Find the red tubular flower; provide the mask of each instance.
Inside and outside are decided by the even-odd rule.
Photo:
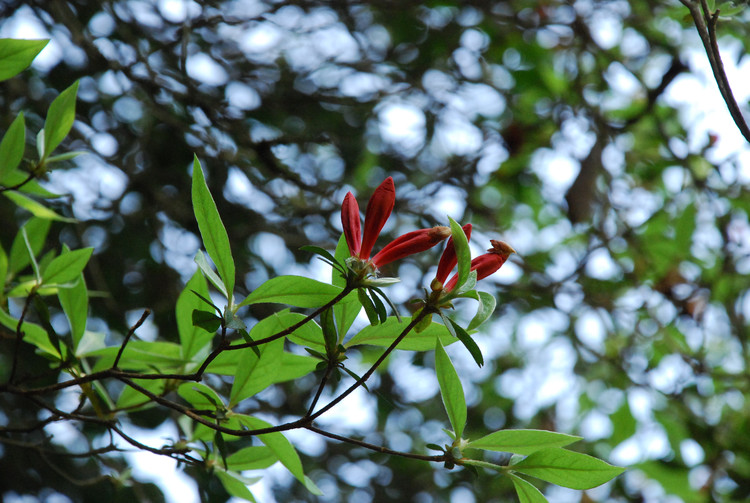
[[[439,282],[440,285],[444,284],[449,274],[457,264],[457,257],[452,236],[448,242],[439,262],[435,280]],[[468,241],[470,237],[472,229],[472,224],[470,223],[462,227]]]
[[[501,241],[491,240],[492,248],[488,249],[488,252],[475,258],[471,261],[471,271],[477,271],[477,280],[483,279],[497,271],[506,261],[509,256],[516,252],[509,245]],[[447,292],[451,291],[455,287],[459,277],[456,273],[448,282],[443,289]]]
[[[410,232],[398,237],[388,244],[372,258],[371,262],[378,268],[386,264],[413,254],[426,251],[445,239],[451,235],[450,228],[443,226],[436,226],[436,227],[417,230]]]
[[[361,234],[360,219],[358,203],[351,192],[347,194],[342,205],[342,225],[346,241],[351,255],[364,260],[369,259],[373,246],[392,211],[395,203],[395,189],[393,179],[388,176],[374,192],[370,199],[366,210],[364,235]]]

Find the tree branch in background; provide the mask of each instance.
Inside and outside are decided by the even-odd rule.
[[[682,4],[688,8],[704,47],[720,92],[729,110],[731,116],[744,138],[750,143],[750,129],[731,90],[721,57],[716,36],[716,24],[720,10],[710,13],[706,0],[700,0],[700,6],[697,0],[681,0]]]

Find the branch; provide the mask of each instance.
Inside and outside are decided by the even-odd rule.
[[[437,455],[423,455],[393,450],[385,447],[372,444],[356,439],[339,435],[323,430],[312,425],[307,425],[305,428],[323,436],[362,447],[381,453],[425,461],[436,462],[444,462],[448,459],[445,454]]]
[[[147,317],[151,314],[151,310],[147,308],[144,311],[140,319],[130,328],[123,341],[112,365],[112,369],[117,369],[119,361],[124,351],[125,347],[134,333],[145,321]]]
[[[711,66],[713,74],[723,99],[728,107],[731,116],[744,138],[750,143],[750,129],[731,90],[721,57],[716,36],[716,24],[718,19],[719,11],[710,14],[706,0],[700,0],[700,6],[697,0],[679,0],[688,8],[702,42]]]

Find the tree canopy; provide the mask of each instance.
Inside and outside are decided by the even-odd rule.
[[[187,474],[196,488],[185,500],[368,501],[685,501],[744,501],[750,497],[750,448],[746,440],[750,317],[750,171],[747,80],[750,16],[743,2],[703,0],[419,2],[184,0],[0,0],[0,497],[62,497],[66,501],[163,501],[170,490],[133,465],[132,452],[141,451]]]

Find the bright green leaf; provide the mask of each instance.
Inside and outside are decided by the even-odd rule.
[[[449,217],[450,226],[458,264],[458,280],[456,286],[453,288],[458,292],[468,278],[470,267],[471,257],[467,237],[460,224],[459,224],[449,216]]]
[[[305,277],[287,275],[289,276],[278,276],[270,279],[262,284],[237,306],[240,307],[251,304],[264,303],[277,303],[306,308],[313,308],[323,306],[341,293],[342,288]]]
[[[279,362],[283,349],[284,339],[280,338],[261,345],[257,348],[260,356],[250,349],[241,350],[242,355],[239,364],[236,369],[230,396],[230,408],[246,398],[252,396],[273,384],[275,376],[280,367]],[[252,339],[257,340],[263,338],[262,334],[269,334],[276,331],[277,324],[275,317],[271,316],[262,320],[250,332]]]
[[[75,223],[75,219],[62,216],[33,199],[25,195],[15,191],[7,191],[2,194],[12,201],[18,206],[28,211],[37,218],[60,221],[62,222]]]
[[[79,273],[77,280],[69,287],[58,289],[58,297],[69,324],[74,347],[76,349],[85,332],[87,322],[88,310],[88,293],[85,282],[84,275]]]
[[[210,193],[204,177],[201,165],[196,155],[193,165],[192,186],[192,204],[205,249],[215,264],[226,290],[227,301],[231,305],[235,281],[235,267],[231,252],[230,242],[225,228],[222,222],[215,202]]]
[[[241,449],[227,457],[228,467],[232,470],[240,471],[249,470],[256,470],[268,468],[275,463],[278,459],[272,450],[266,446],[252,446]]]
[[[403,317],[401,322],[394,316],[388,317],[385,322],[375,326],[368,325],[343,345],[348,348],[358,345],[371,345],[383,347],[388,347],[393,341],[410,322],[411,317]],[[452,344],[456,341],[445,326],[438,323],[433,323],[423,331],[418,333],[413,329],[399,344],[397,349],[415,351],[427,351],[434,348],[436,336],[440,338],[441,343],[445,346]]]
[[[194,325],[192,315],[193,311],[197,309],[201,309],[206,307],[204,303],[194,292],[196,292],[205,298],[209,297],[208,287],[205,279],[200,271],[196,271],[180,294],[176,303],[175,314],[182,351],[182,355],[187,359],[192,359],[200,350],[211,342],[211,334],[207,333],[204,329]]]
[[[180,385],[177,390],[178,395],[188,402],[192,406],[197,409],[214,409],[223,406],[222,398],[210,387],[201,383],[191,382],[185,382]]]
[[[59,359],[61,356],[59,352],[50,342],[47,332],[39,325],[24,320],[21,328],[24,334],[23,341],[33,345],[43,352],[53,356],[54,358]],[[19,321],[0,309],[0,323],[15,334]]]
[[[475,297],[478,301],[479,306],[476,314],[468,326],[466,330],[472,330],[483,324],[493,313],[496,307],[496,297],[486,292],[478,291],[474,291],[477,296]]]
[[[203,252],[199,250],[195,256],[194,260],[203,274],[205,278],[209,280],[219,291],[225,298],[230,297],[226,287],[221,279],[212,268]]]
[[[47,44],[50,40],[31,40],[7,39],[0,39],[0,81],[6,80],[16,75],[29,67],[33,60]]]
[[[273,451],[283,465],[314,495],[322,495],[321,491],[309,478],[305,476],[299,456],[289,440],[280,432],[271,433],[258,435],[261,441]],[[259,419],[249,416],[241,416],[240,420],[250,429],[259,429],[271,427],[271,425]]]
[[[596,487],[612,479],[623,472],[624,468],[613,466],[601,460],[588,455],[559,448],[548,448],[534,452],[524,459],[512,466],[513,470],[568,488],[582,490]]]
[[[87,264],[94,249],[90,247],[62,253],[51,262],[45,269],[42,274],[42,282],[47,285],[71,283],[77,279]]]
[[[467,447],[481,449],[490,451],[507,452],[516,454],[527,455],[542,449],[554,447],[562,447],[581,440],[581,437],[574,436],[550,431],[529,429],[525,430],[517,430],[509,429],[494,432],[468,443]]]
[[[0,183],[4,181],[5,177],[11,172],[16,169],[22,160],[25,149],[25,125],[23,112],[19,114],[11,124],[0,142]]]
[[[57,147],[68,134],[73,124],[75,117],[75,113],[76,97],[79,83],[77,81],[61,93],[58,96],[51,104],[49,108],[44,127],[44,153],[42,159],[45,160]]]
[[[227,492],[232,496],[255,503],[255,499],[251,491],[247,487],[246,481],[239,475],[230,471],[216,470],[215,472]],[[256,481],[261,479],[257,478]]]
[[[531,483],[511,473],[509,475],[514,485],[519,499],[519,503],[548,503],[548,501],[540,491]]]
[[[439,339],[436,338],[435,355],[435,369],[441,393],[441,396],[455,434],[458,439],[462,437],[467,415],[465,398],[462,386],[454,367],[453,366]]]
[[[31,248],[35,255],[39,254],[44,245],[50,226],[50,221],[45,219],[35,218],[31,218],[22,227],[26,232]],[[16,236],[12,244],[10,252],[8,269],[11,274],[17,273],[23,270],[30,262],[25,242],[24,243],[23,233],[19,231]]]

